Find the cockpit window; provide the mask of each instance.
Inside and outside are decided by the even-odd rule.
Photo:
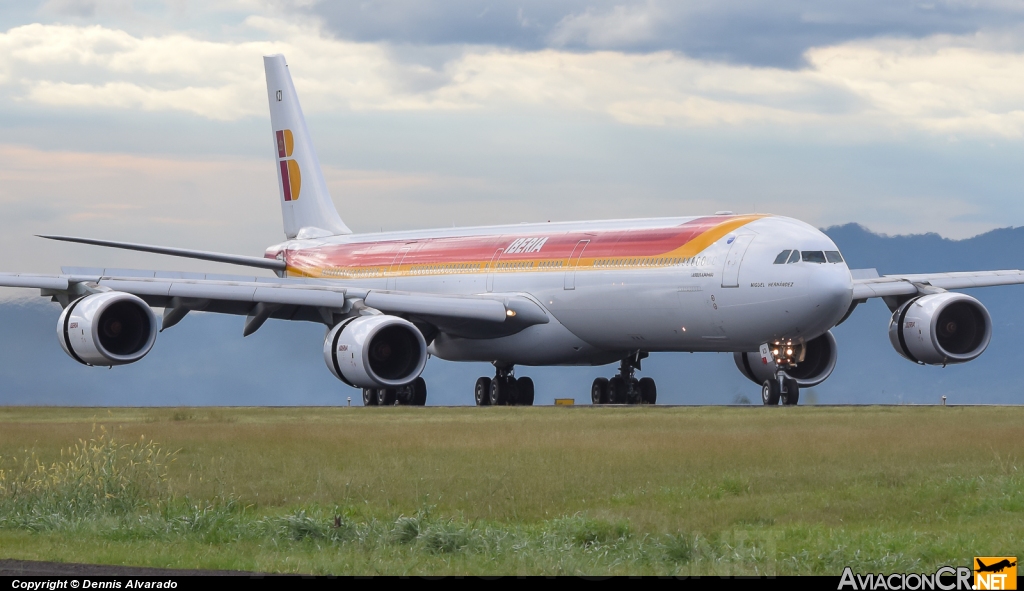
[[[844,262],[843,258],[839,251],[825,251],[826,258],[829,263],[840,263]]]
[[[792,251],[790,250],[784,250],[775,258],[774,264],[785,264],[787,261]]]
[[[815,263],[825,263],[826,259],[824,253],[821,251],[802,251],[802,260],[806,262]]]
[[[800,251],[796,250],[793,250],[791,255],[787,263],[788,264],[796,263],[800,261]]]

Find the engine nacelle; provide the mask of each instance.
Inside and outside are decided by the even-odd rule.
[[[827,379],[834,369],[837,361],[837,346],[835,338],[830,331],[797,347],[803,347],[795,357],[800,360],[794,367],[786,368],[786,375],[794,379],[800,387],[810,387],[818,385]],[[778,367],[773,359],[769,358],[765,364],[759,352],[738,353],[734,354],[734,360],[741,373],[757,385],[775,377]]]
[[[419,376],[425,366],[427,355],[427,345],[421,332],[409,321],[391,315],[375,315],[346,319],[328,332],[324,345],[324,358],[332,373],[340,380],[352,386],[363,388],[395,387],[407,384]]]
[[[909,360],[922,364],[941,365],[971,361],[985,351],[991,339],[992,325],[990,316],[986,308],[975,298],[959,293],[946,292],[918,297],[905,303],[894,312],[889,326],[889,337],[892,345],[899,354]]]
[[[105,292],[82,297],[69,304],[60,315],[57,327],[58,340],[66,353],[80,363],[92,366],[112,366],[137,362],[153,348],[158,330],[157,319],[151,308],[137,296],[121,292]]]

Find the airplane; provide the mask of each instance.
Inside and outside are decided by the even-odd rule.
[[[1008,559],[1004,559],[991,565],[986,565],[979,559],[976,560],[978,566],[975,572],[991,572],[993,573],[1000,572],[1007,568],[1016,566],[1017,562],[1012,562]]]
[[[516,366],[620,364],[614,377],[594,379],[590,391],[593,404],[656,404],[658,390],[653,379],[635,375],[650,352],[730,352],[741,373],[761,388],[763,405],[797,405],[801,389],[824,383],[837,364],[838,346],[831,330],[869,298],[882,298],[892,312],[888,337],[897,353],[916,364],[945,365],[973,361],[988,347],[993,321],[980,300],[949,290],[1024,283],[1024,272],[1017,270],[879,276],[873,269],[850,269],[835,243],[815,227],[793,218],[759,213],[739,215],[726,211],[704,216],[545,223],[356,234],[341,220],[330,196],[284,56],[264,56],[274,155],[286,241],[268,247],[262,257],[65,236],[44,238],[232,264],[274,272],[274,277],[64,267],[60,275],[0,274],[0,286],[34,288],[63,307],[55,329],[62,349],[79,364],[104,367],[134,363],[149,354],[159,332],[171,328],[193,310],[244,316],[243,336],[253,335],[269,318],[322,323],[327,331],[322,350],[327,367],[341,382],[361,390],[364,405],[425,405],[428,387],[421,375],[428,358],[493,363],[495,374],[477,379],[472,397],[477,405],[533,405],[536,392],[531,378],[516,375]],[[160,321],[152,308],[164,309]]]

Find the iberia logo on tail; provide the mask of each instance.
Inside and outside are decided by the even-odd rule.
[[[295,160],[290,158],[294,147],[293,135],[290,129],[276,131],[276,137],[284,200],[293,202],[299,198],[301,183],[301,178],[299,166]]]

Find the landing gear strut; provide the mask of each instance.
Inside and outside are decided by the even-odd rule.
[[[637,380],[634,372],[641,369],[641,360],[647,357],[647,352],[639,352],[620,361],[619,374],[610,379],[602,378],[595,379],[592,385],[592,404],[655,404],[657,396],[656,384],[653,379],[648,377]]]
[[[781,402],[784,405],[797,405],[799,400],[799,386],[795,379],[790,378],[783,373],[780,372],[778,376],[765,381],[762,386],[762,400],[763,404],[772,406],[777,405]]]
[[[522,405],[529,406],[533,405],[535,392],[532,379],[525,377],[515,378],[513,364],[503,364],[495,362],[496,374],[494,378],[481,377],[477,380],[474,390],[474,398],[477,406],[496,405]]]
[[[422,377],[418,377],[408,384],[394,388],[363,388],[363,406],[389,406],[402,405],[425,406],[427,391],[425,381]]]

